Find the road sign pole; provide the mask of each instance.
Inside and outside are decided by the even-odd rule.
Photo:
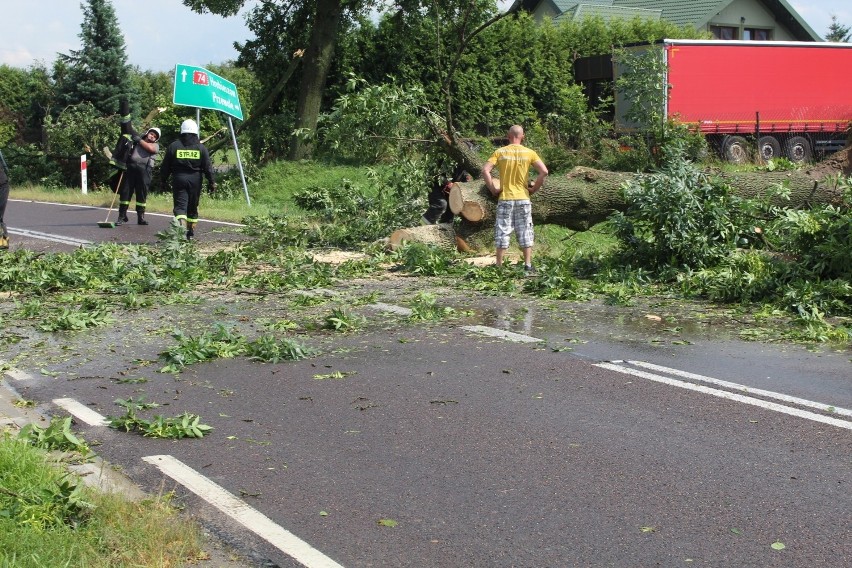
[[[232,138],[236,154],[241,179],[244,190],[244,192],[249,208],[251,205],[251,203],[244,174],[243,167],[237,142],[235,131],[233,125],[232,118],[228,116],[229,127],[232,135]]]

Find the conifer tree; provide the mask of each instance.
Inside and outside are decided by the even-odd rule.
[[[852,31],[850,31],[850,26],[845,25],[840,23],[836,15],[832,14],[831,17],[831,24],[829,25],[828,32],[825,36],[826,41],[835,42],[849,42],[852,37]]]
[[[82,48],[69,54],[60,54],[60,58],[67,67],[67,74],[63,77],[59,86],[58,100],[64,106],[88,102],[105,115],[114,114],[118,109],[119,98],[124,97],[134,99],[130,89],[130,72],[123,38],[112,3],[108,0],[87,0],[81,6],[83,17],[79,36],[82,42]]]

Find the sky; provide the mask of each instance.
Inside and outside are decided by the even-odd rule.
[[[235,41],[243,42],[252,37],[244,21],[245,9],[236,16],[227,18],[209,14],[201,15],[194,13],[179,0],[112,0],[120,28],[124,33],[128,62],[142,70],[169,71],[178,63],[197,66],[234,60],[238,55],[232,46]],[[38,62],[51,66],[58,54],[81,49],[80,33],[82,21],[81,0],[0,0],[2,32],[0,36],[0,63],[24,69]],[[787,0],[819,36],[825,36],[833,13],[843,25],[852,26],[852,0]],[[499,4],[504,7],[510,4],[510,0],[501,0]]]

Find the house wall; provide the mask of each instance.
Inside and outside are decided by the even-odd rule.
[[[711,25],[767,29],[771,30],[771,41],[792,41],[796,39],[789,31],[776,22],[772,13],[766,9],[762,3],[756,0],[735,0],[709,21],[705,29],[709,31]],[[745,22],[740,21],[744,16]]]
[[[542,0],[535,8],[532,13],[534,20],[539,24],[546,20],[552,20],[561,14],[561,10],[559,10],[551,0]]]

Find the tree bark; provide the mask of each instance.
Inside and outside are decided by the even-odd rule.
[[[337,35],[342,15],[342,0],[317,0],[309,45],[305,53],[304,71],[296,111],[296,130],[306,131],[309,136],[294,135],[289,154],[290,160],[299,160],[311,157],[313,150],[313,137],[315,133],[320,109],[323,91],[335,48]]]

